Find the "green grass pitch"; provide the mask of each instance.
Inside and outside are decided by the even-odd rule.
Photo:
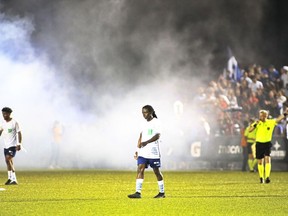
[[[155,175],[150,171],[146,170],[141,199],[128,199],[127,194],[134,193],[136,172],[129,171],[71,170],[43,171],[17,171],[19,185],[4,186],[7,173],[3,170],[0,174],[0,180],[3,182],[0,187],[7,189],[0,192],[0,215],[30,215],[52,215],[56,216],[61,215],[161,215],[254,215],[288,215],[288,172],[271,172],[271,184],[259,184],[257,173],[246,173],[234,171],[202,171],[180,172],[163,171],[165,181],[166,199],[156,199],[152,198],[158,193],[158,187]]]

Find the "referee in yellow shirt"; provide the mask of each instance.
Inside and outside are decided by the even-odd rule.
[[[271,161],[270,155],[272,146],[271,140],[272,140],[273,131],[278,122],[279,122],[287,116],[287,109],[284,114],[275,119],[267,119],[268,115],[268,111],[266,110],[260,110],[259,113],[259,120],[258,120],[252,124],[249,131],[251,132],[256,129],[256,158],[258,161],[258,171],[260,179],[260,183],[264,183],[264,178],[266,183],[270,183]],[[265,168],[264,165],[264,160],[265,162]],[[265,174],[265,179],[264,177],[264,172]]]

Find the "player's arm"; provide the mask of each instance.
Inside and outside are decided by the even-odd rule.
[[[0,129],[0,137],[2,135],[3,129]]]
[[[18,151],[21,150],[22,136],[22,134],[20,130],[17,134],[18,136],[18,143],[16,147],[17,152]]]
[[[155,134],[151,139],[150,139],[144,142],[142,142],[140,143],[140,147],[143,147],[152,142],[153,142],[157,141],[160,137],[160,133]]]
[[[141,146],[142,137],[142,133],[141,132],[138,140],[137,147],[138,148],[142,147]]]
[[[135,159],[137,160],[138,158],[138,149],[140,148],[142,137],[142,133],[140,133],[140,134],[137,145],[137,150],[135,151],[134,158]]]

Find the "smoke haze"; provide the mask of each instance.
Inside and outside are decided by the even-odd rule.
[[[226,50],[229,45],[244,62],[265,62],[272,57],[265,54],[271,47],[260,46],[264,40],[276,40],[275,34],[264,34],[263,41],[258,38],[263,36],[264,22],[268,19],[265,14],[270,6],[265,0],[240,2],[236,1],[180,1],[143,1],[120,0],[78,1],[74,0],[50,1],[19,1],[1,1],[0,26],[0,51],[1,77],[0,106],[9,106],[14,110],[13,115],[20,123],[24,138],[23,142],[27,152],[19,152],[16,158],[16,166],[31,168],[48,167],[53,153],[51,147],[53,122],[58,119],[64,126],[63,143],[60,150],[60,167],[75,168],[135,168],[133,156],[139,134],[139,124],[144,120],[141,114],[141,108],[147,104],[151,104],[164,125],[162,153],[165,160],[165,155],[171,148],[186,149],[193,137],[193,117],[198,114],[194,112],[192,101],[196,88],[221,73],[226,64],[227,56]],[[179,126],[179,118],[175,115],[173,103],[178,100],[183,102],[186,121],[181,122],[181,130]]]

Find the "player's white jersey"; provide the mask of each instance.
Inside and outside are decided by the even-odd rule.
[[[144,142],[150,139],[154,136],[159,133],[160,135],[162,132],[162,127],[160,122],[157,118],[153,118],[151,121],[147,121],[143,124],[141,134],[142,132],[142,142]],[[154,158],[152,159],[160,158],[160,152],[159,145],[161,141],[160,138],[156,141],[151,143],[149,143],[145,146],[140,148],[137,155],[145,158]]]
[[[1,122],[0,126],[0,130],[3,130],[1,136],[2,136],[4,140],[4,144],[5,148],[7,148],[12,147],[17,145],[17,133],[20,132],[20,128],[18,122],[13,119],[12,119],[8,122],[5,121],[5,120]]]

